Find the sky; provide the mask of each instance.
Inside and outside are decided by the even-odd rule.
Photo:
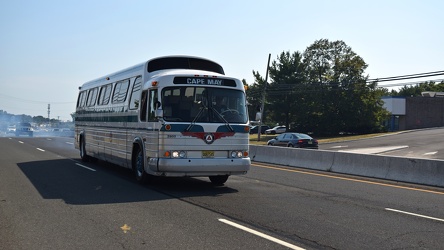
[[[253,70],[265,76],[269,53],[273,62],[281,52],[302,52],[319,39],[342,40],[369,65],[365,72],[371,79],[444,70],[444,22],[442,16],[444,0],[398,1],[314,0],[310,1],[288,0],[226,0],[222,1],[200,0],[124,0],[120,1],[106,0],[26,0],[0,0],[0,109],[9,113],[48,117],[48,103],[50,107],[50,119],[71,120],[71,113],[75,112],[78,89],[83,83],[156,57],[170,55],[187,55],[203,57],[218,62],[224,67],[226,75],[246,80],[250,84],[254,83]]]

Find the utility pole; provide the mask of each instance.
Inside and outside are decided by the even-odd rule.
[[[261,139],[261,132],[262,122],[264,118],[264,108],[265,100],[266,90],[268,83],[268,76],[269,66],[271,55],[271,53],[270,52],[268,59],[267,67],[266,72],[264,89],[263,91],[261,107],[260,112],[260,119],[258,129],[258,141],[262,140]]]
[[[48,104],[48,112],[47,110],[48,118],[48,127],[50,124],[50,104]]]

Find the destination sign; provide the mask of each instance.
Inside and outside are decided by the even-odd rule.
[[[225,86],[236,87],[236,83],[234,80],[217,78],[212,78],[192,77],[175,77],[173,81],[174,84],[184,84],[205,85],[210,85]]]

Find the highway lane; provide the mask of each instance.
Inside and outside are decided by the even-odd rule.
[[[431,129],[427,129],[407,131],[402,131],[398,133],[372,138],[360,140],[320,144],[320,149],[325,150],[330,150],[347,152],[364,153],[415,158],[434,159],[444,160],[444,141],[443,136],[444,132],[444,128],[435,128]]]
[[[128,171],[107,165],[81,164],[76,160],[77,152],[67,143],[66,138],[14,138],[10,139],[0,138],[0,156],[3,162],[0,168],[0,249],[141,249],[146,247],[160,249],[213,249],[238,248],[248,246],[256,248],[275,249],[280,247],[266,239],[259,238],[250,233],[243,233],[217,219],[227,219],[221,215],[134,182]],[[215,196],[238,191],[226,187],[214,188],[207,182],[193,180],[188,186],[196,190],[189,195],[206,195]],[[74,160],[66,155],[75,156]],[[172,185],[178,187],[173,181]]]
[[[296,246],[308,249],[440,248],[444,243],[444,189],[410,185],[318,172],[255,163],[246,176],[232,176],[224,187],[213,187],[206,178],[158,178],[148,185],[138,185],[134,180],[130,171],[101,162],[84,164],[79,162],[78,151],[73,149],[72,138],[55,138],[0,138],[0,220],[0,241],[4,249],[57,248],[73,249],[81,247],[119,249],[125,248],[138,249],[148,247],[162,249],[180,248],[207,249],[285,249]],[[226,222],[227,220],[256,231],[245,231]],[[253,234],[264,233],[266,238]]]

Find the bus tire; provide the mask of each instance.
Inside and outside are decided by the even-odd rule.
[[[134,151],[133,156],[133,161],[132,159],[133,165],[133,170],[135,174],[137,182],[142,183],[143,183],[147,182],[148,178],[148,174],[145,172],[144,165],[144,158],[142,148],[139,146],[137,146]]]
[[[82,138],[84,137],[81,137],[79,145],[80,147],[80,155],[81,159],[83,162],[87,162],[89,161],[89,157],[86,152],[85,143],[84,139]]]
[[[209,178],[213,185],[217,186],[221,186],[225,184],[224,183],[228,180],[229,175],[219,175],[215,176],[209,176]]]

